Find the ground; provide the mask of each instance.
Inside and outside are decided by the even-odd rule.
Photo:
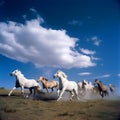
[[[16,91],[15,91],[13,95],[9,97],[9,96],[6,95],[9,93],[9,90],[4,89],[0,89],[0,120],[42,120],[120,120],[120,99],[116,99],[112,100],[104,99],[98,98],[100,99],[93,99],[85,101],[65,101],[47,100],[48,101],[43,100],[39,100],[29,99],[24,97],[20,95],[20,92]]]

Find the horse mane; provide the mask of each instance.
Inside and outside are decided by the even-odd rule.
[[[83,80],[82,84],[85,85],[87,85],[87,81],[85,80]]]
[[[42,78],[47,81],[49,80],[47,78]]]
[[[21,73],[22,72],[18,70],[19,76],[20,74],[23,78],[25,76]]]
[[[67,78],[67,76],[63,71],[59,70],[58,72],[61,72],[63,77],[66,78]]]
[[[18,80],[17,81],[17,76],[16,78],[15,87],[18,87],[16,88],[20,87],[20,84]]]

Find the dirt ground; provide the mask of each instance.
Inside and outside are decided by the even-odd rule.
[[[7,93],[10,91],[2,89],[0,91],[0,120],[120,120],[120,99],[104,99],[100,98],[96,99],[88,99],[85,101],[72,101],[66,100],[56,101],[55,99],[49,100],[51,99],[42,100],[38,100],[30,98],[30,99],[24,97],[20,95],[21,94],[17,91],[15,91],[13,95],[9,97],[8,97]]]

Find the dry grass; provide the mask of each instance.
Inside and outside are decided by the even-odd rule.
[[[57,102],[56,100],[50,101],[45,101],[37,100],[27,99],[21,96],[20,96],[18,92],[14,92],[14,95],[9,97],[7,96],[8,92],[7,90],[0,90],[0,120],[43,120],[41,119],[48,120],[120,120],[120,100],[104,100],[100,99],[96,100],[90,100],[86,102],[66,101],[61,101]]]

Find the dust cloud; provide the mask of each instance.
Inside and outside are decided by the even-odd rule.
[[[120,96],[119,95],[115,93],[110,93],[109,91],[109,94],[103,98],[97,93],[94,93],[90,91],[86,92],[87,93],[83,92],[81,95],[79,92],[79,98],[81,99],[77,100],[77,98],[75,97],[73,97],[73,101],[77,101],[87,102],[89,100],[100,99],[115,100],[120,100]],[[51,92],[47,93],[47,92],[42,91],[38,93],[37,93],[34,98],[34,99],[39,100],[47,101],[52,100],[57,100],[58,99],[58,95],[57,92]],[[64,93],[61,100],[64,101],[69,101],[70,100],[71,94],[68,92],[64,92]]]

